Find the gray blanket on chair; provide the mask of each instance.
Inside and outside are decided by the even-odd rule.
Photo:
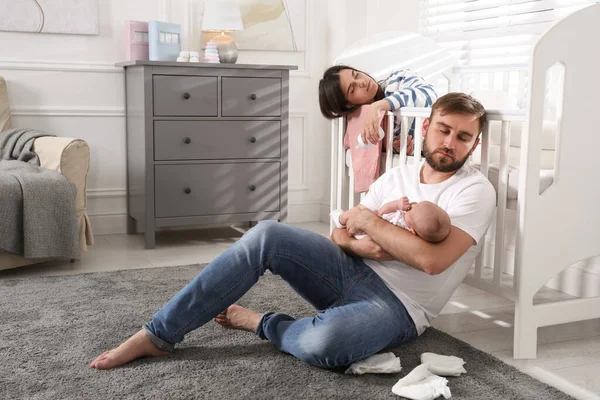
[[[30,258],[48,258],[52,257],[79,258],[79,249],[75,203],[76,188],[61,173],[40,167],[37,155],[31,151],[35,137],[53,136],[40,131],[25,129],[12,129],[0,133],[0,250]]]

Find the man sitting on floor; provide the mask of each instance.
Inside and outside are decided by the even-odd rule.
[[[418,337],[438,314],[466,275],[481,247],[478,243],[491,222],[496,196],[493,187],[481,173],[465,163],[478,144],[485,117],[484,106],[466,94],[451,93],[438,99],[433,105],[430,117],[423,122],[425,161],[419,165],[403,165],[389,170],[373,183],[361,204],[351,210],[345,228],[333,230],[331,241],[318,234],[275,222],[261,222],[205,268],[146,323],[142,329],[118,347],[99,355],[89,366],[105,370],[123,364],[140,357],[166,355],[190,332],[213,319],[224,327],[250,331],[271,342],[278,349],[315,366],[327,368],[345,366],[370,356],[386,348],[400,345]],[[448,213],[452,224],[450,234],[440,243],[430,243],[415,235],[378,217],[377,210],[384,204],[405,196],[414,201],[431,201]],[[258,313],[233,304],[253,286],[267,269],[280,276],[301,296],[319,311],[313,318],[298,319],[276,312]],[[359,241],[352,236],[359,231],[369,236]]]

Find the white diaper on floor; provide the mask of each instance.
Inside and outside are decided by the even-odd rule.
[[[365,359],[352,364],[350,366],[345,372],[345,374],[353,374],[376,373],[397,373],[402,369],[399,357],[396,357],[394,353],[388,352],[389,353],[376,354]]]
[[[414,400],[431,400],[435,399],[441,395],[446,399],[451,398],[451,392],[447,385],[448,380],[432,373],[428,370],[429,364],[421,364],[415,368],[406,376],[398,381],[392,388],[392,392],[397,395]]]
[[[429,371],[437,375],[444,376],[459,376],[466,371],[464,367],[465,361],[461,358],[454,356],[446,356],[433,353],[423,353],[421,356],[421,363],[423,364],[427,363],[429,366]]]

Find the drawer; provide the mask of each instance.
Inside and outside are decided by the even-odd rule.
[[[153,78],[153,90],[154,116],[217,116],[218,112],[218,100],[217,77],[195,76],[178,76],[156,75]]]
[[[243,213],[251,213],[263,211],[280,211],[280,170],[281,166],[279,162],[267,162],[265,163],[236,163],[169,165],[155,165],[155,214],[156,218],[169,217],[198,216]]]
[[[155,160],[227,159],[270,158],[279,158],[281,154],[281,121],[154,121],[154,146]]]
[[[222,77],[222,116],[281,116],[281,79],[277,78],[250,78]]]

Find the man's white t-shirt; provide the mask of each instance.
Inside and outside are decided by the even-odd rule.
[[[360,203],[372,210],[377,210],[385,203],[407,196],[410,202],[430,201],[436,204],[447,212],[453,225],[471,236],[475,244],[453,264],[443,272],[437,275],[431,275],[396,260],[381,262],[364,258],[365,263],[377,273],[402,302],[413,319],[419,335],[430,325],[431,320],[437,316],[468,272],[481,248],[479,242],[490,225],[496,203],[496,193],[491,183],[475,168],[465,165],[447,180],[437,184],[424,184],[420,182],[421,165],[405,165],[396,167],[388,171],[370,186],[369,192]]]

